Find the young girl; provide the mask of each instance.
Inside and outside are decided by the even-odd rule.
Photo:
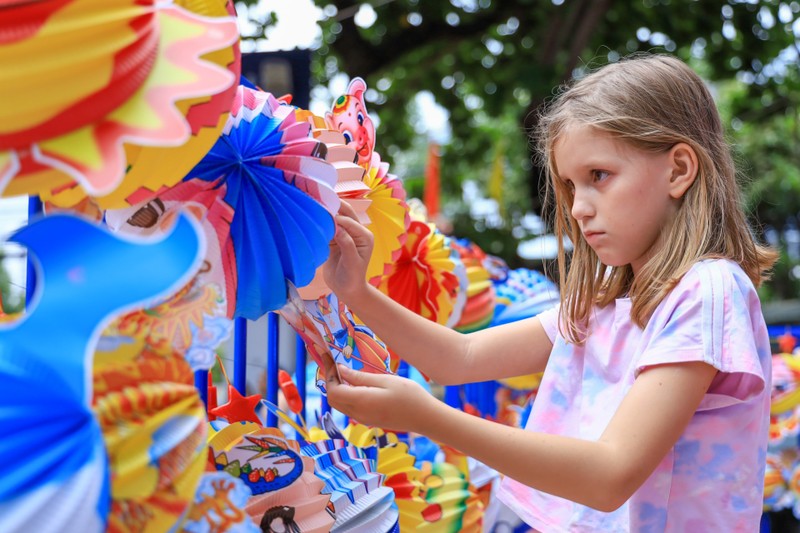
[[[679,59],[647,55],[606,66],[576,82],[553,101],[541,119],[539,146],[555,199],[555,232],[575,244],[567,272],[563,244],[559,253],[561,306],[534,318],[466,335],[439,326],[410,312],[363,282],[372,245],[369,232],[348,216],[337,216],[338,228],[325,274],[328,284],[369,327],[404,359],[441,384],[467,383],[545,371],[526,429],[507,427],[463,413],[434,399],[409,379],[340,369],[341,382],[332,364],[326,369],[329,404],[363,423],[421,433],[463,451],[506,475],[500,494],[502,500],[538,531],[756,531],[760,520],[769,413],[770,347],[756,289],[776,258],[773,252],[755,243],[740,206],[734,167],[712,97],[701,79]]]

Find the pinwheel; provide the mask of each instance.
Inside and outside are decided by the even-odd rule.
[[[446,245],[445,236],[439,232],[430,224],[415,220],[410,223],[407,239],[391,274],[382,280],[379,289],[401,305],[428,319],[441,324],[446,324],[454,305],[460,285],[454,271],[456,264],[451,256],[451,250]]]
[[[180,183],[160,193],[157,199],[146,204],[106,214],[109,224],[124,231],[146,233],[167,225],[174,213],[185,206],[199,215],[210,242],[205,280],[219,287],[226,303],[226,315],[256,319],[268,311],[280,308],[287,300],[286,280],[297,286],[310,282],[316,269],[328,257],[328,244],[334,233],[333,215],[338,211],[340,201],[335,192],[336,169],[319,157],[324,145],[309,136],[310,124],[297,122],[292,107],[279,103],[271,94],[241,86],[237,90],[230,117],[221,137],[211,150]]]
[[[5,2],[0,19],[0,34],[6,36],[0,49],[0,94],[4,103],[0,112],[0,185],[5,195],[36,194],[54,198],[62,194],[61,205],[77,203],[85,193],[73,191],[77,182],[89,196],[108,195],[123,181],[127,164],[123,143],[133,146],[181,146],[189,140],[193,131],[212,121],[215,128],[231,97],[225,93],[235,82],[235,57],[238,34],[235,18],[221,12],[228,1],[217,0],[218,7],[204,0],[186,0],[180,5],[152,0],[50,0],[39,2]],[[210,95],[221,95],[211,110],[197,104]],[[191,127],[184,114],[192,111],[207,117],[192,119]],[[143,179],[137,175],[132,192]],[[142,171],[148,175],[150,170],[142,161]],[[215,13],[208,18],[197,13]],[[181,110],[174,104],[181,101]]]
[[[489,272],[484,265],[485,254],[476,244],[463,239],[453,241],[452,246],[458,253],[465,266],[468,283],[466,290],[466,303],[458,321],[455,325],[455,329],[464,332],[475,331],[487,327],[492,320],[496,299],[494,287]]]
[[[356,153],[356,162],[367,171],[363,179],[370,191],[366,198],[371,202],[366,212],[370,222],[368,227],[374,236],[374,247],[367,271],[367,278],[373,285],[378,286],[382,279],[389,273],[394,262],[398,258],[410,222],[405,190],[400,180],[388,172],[389,164],[382,161],[375,149],[375,129],[371,118],[367,110],[364,97],[367,87],[363,79],[357,77],[351,81],[344,95],[339,96],[334,103],[331,111],[326,113],[325,120],[327,127],[340,132],[348,145],[353,147]]]
[[[100,426],[91,409],[91,378],[93,343],[110,314],[123,308],[144,303],[182,287],[200,263],[202,240],[186,217],[179,218],[171,234],[158,243],[133,243],[120,240],[102,229],[83,220],[65,215],[53,215],[28,225],[12,236],[12,240],[26,246],[37,259],[37,291],[25,320],[5,327],[0,334],[0,382],[4,383],[0,421],[6,432],[0,443],[0,453],[8,459],[0,469],[0,531],[104,531],[113,487],[109,485],[109,467]]]
[[[324,144],[324,159],[333,165],[336,170],[337,180],[334,189],[339,197],[354,209],[358,221],[367,225],[371,222],[366,212],[372,201],[367,197],[371,190],[363,181],[365,170],[354,162],[357,157],[355,149],[347,145],[344,135],[338,131],[327,128],[323,119],[306,110],[297,109],[295,113],[298,120],[308,122],[312,127],[311,134],[313,138]],[[321,265],[317,270],[313,279],[309,284],[298,288],[301,297],[305,300],[315,300],[331,293],[324,281]]]
[[[373,151],[371,163],[363,180],[371,191],[366,196],[371,202],[367,210],[370,223],[368,227],[374,238],[374,247],[367,270],[367,280],[376,287],[391,272],[394,264],[402,254],[402,248],[405,243],[410,223],[409,207],[406,201],[406,192],[400,179],[389,172],[389,164],[381,161],[379,154]]]
[[[335,520],[328,510],[329,496],[321,493],[324,483],[314,475],[314,461],[308,457],[300,455],[298,443],[285,437],[281,431],[275,428],[264,428],[252,423],[242,424],[238,423],[221,427],[209,440],[215,467],[244,482],[253,493],[243,510],[265,531],[300,531],[312,533],[328,532]]]
[[[437,505],[440,512],[437,519],[430,519],[437,527],[436,531],[447,532],[479,532],[483,530],[482,526],[484,506],[478,495],[476,490],[469,482],[465,476],[455,465],[444,462],[431,463],[423,462],[420,468],[422,475],[422,481],[426,486],[425,499],[427,503]]]
[[[180,353],[174,353],[167,357],[145,350],[133,360],[120,362],[117,358],[98,353],[95,360],[93,409],[102,430],[111,472],[111,490],[112,502],[108,520],[108,531],[168,530],[180,521],[194,499],[195,490],[205,465],[206,418],[204,406],[194,386],[192,371]]]
[[[497,299],[492,325],[500,325],[531,317],[558,304],[559,300],[558,286],[538,271],[522,268],[511,270],[506,270],[505,277],[495,281],[495,287]]]
[[[399,512],[399,523],[401,531],[437,531],[435,520],[439,518],[440,510],[439,505],[426,502],[424,498],[425,486],[422,482],[422,473],[415,465],[415,458],[411,455],[407,444],[399,441],[395,434],[385,432],[379,428],[373,428],[358,424],[349,424],[341,433],[347,441],[358,447],[364,448],[378,445],[378,458],[377,471],[387,477],[383,483],[394,491],[395,499]]]
[[[330,439],[303,446],[300,451],[306,456],[313,458],[315,463],[315,474],[325,483],[322,493],[331,495],[331,502],[336,518],[333,529],[381,533],[398,531],[398,513],[394,503],[394,493],[390,488],[383,485],[384,476],[376,471],[377,451],[374,447],[368,448],[357,448],[340,439]]]

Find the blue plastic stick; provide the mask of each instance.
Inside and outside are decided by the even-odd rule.
[[[279,316],[271,311],[268,315],[267,362],[266,375],[267,373],[266,394],[267,400],[277,405],[278,399],[279,343]],[[277,427],[278,422],[275,414],[268,410],[266,418],[266,427]]]
[[[195,372],[194,373],[194,377],[195,385],[202,400],[207,410],[208,408],[208,371],[204,370],[200,370]]]
[[[247,319],[242,317],[236,317],[234,320],[234,358],[233,381],[234,386],[241,395],[246,395],[246,374],[247,352]]]
[[[301,336],[296,334],[296,348],[295,371],[295,381],[300,398],[303,406],[301,412],[304,418],[306,418],[306,377],[307,355],[305,345]],[[301,440],[299,433],[296,437],[297,440]]]
[[[30,259],[30,255],[28,255],[26,271],[26,281],[25,302],[26,308],[29,306],[32,300],[36,285],[36,280],[34,264]],[[28,201],[28,220],[29,222],[43,212],[43,204],[38,196],[29,196]]]
[[[459,386],[445,386],[445,403],[450,406],[456,408],[461,409],[461,400],[460,395]]]

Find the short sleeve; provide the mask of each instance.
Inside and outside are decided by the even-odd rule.
[[[705,260],[694,266],[656,309],[646,326],[642,340],[643,347],[636,365],[636,375],[653,365],[702,361],[719,370],[698,410],[713,409],[745,401],[763,392],[769,382],[771,357],[768,338],[757,294],[753,285],[738,265],[727,260]]]
[[[558,327],[560,304],[553,307],[535,316],[539,319],[545,332],[552,343],[555,344],[556,337],[558,336]]]

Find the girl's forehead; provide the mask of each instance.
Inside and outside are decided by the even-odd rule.
[[[556,139],[553,144],[553,152],[556,160],[573,161],[578,161],[590,158],[606,157],[623,158],[628,158],[633,148],[630,144],[614,136],[610,133],[590,125],[580,124],[573,124],[566,127]]]

